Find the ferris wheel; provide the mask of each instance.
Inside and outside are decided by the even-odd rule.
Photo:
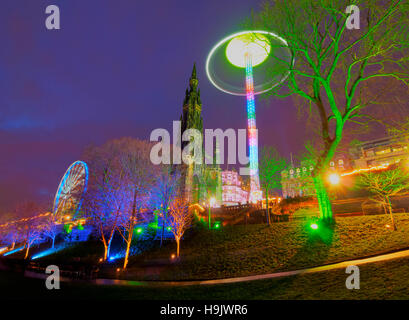
[[[86,163],[82,161],[76,161],[68,168],[60,182],[54,201],[53,212],[57,221],[61,221],[63,217],[68,215],[71,219],[79,212],[84,194],[86,192],[88,179],[88,167]]]

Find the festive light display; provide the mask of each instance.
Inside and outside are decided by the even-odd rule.
[[[381,170],[386,169],[390,166],[388,165],[379,165],[381,166],[377,166],[366,168],[356,169],[350,172],[340,174],[342,175],[340,176],[345,176],[357,174],[364,172],[373,171],[377,171]]]
[[[268,91],[281,83],[288,77],[290,69],[293,63],[293,56],[286,41],[275,33],[262,30],[252,30],[250,31],[243,31],[227,36],[216,44],[209,53],[206,62],[206,73],[209,80],[216,88],[226,93],[239,96],[246,96],[246,91],[243,85],[241,69],[245,67],[245,61],[244,52],[250,52],[253,59],[253,66],[258,69],[252,71],[256,74],[255,95],[260,94]],[[268,64],[269,72],[265,72],[264,64]],[[234,66],[234,68],[228,68],[228,66]]]
[[[258,155],[257,134],[254,96],[272,89],[275,86],[285,80],[288,76],[289,69],[293,63],[293,59],[285,40],[273,33],[261,30],[256,31],[245,31],[237,33],[227,37],[218,43],[210,52],[206,62],[206,72],[209,79],[213,85],[222,91],[235,95],[245,95],[247,100],[247,118],[250,171],[250,189],[248,201],[255,202],[262,200],[262,193],[260,189],[258,165]],[[245,68],[245,87],[243,92],[242,86],[235,85],[235,80],[231,77],[227,80],[226,75],[231,74],[238,74],[234,72],[219,72],[221,63],[223,63],[220,53],[224,48],[225,52],[225,57],[234,67],[241,68]],[[255,89],[253,67],[260,65],[268,60],[273,68],[269,79],[262,80],[259,72],[260,77],[257,88]],[[274,46],[274,54],[271,53]]]
[[[255,202],[261,200],[262,196],[260,189],[258,165],[258,142],[255,111],[254,86],[253,67],[262,63],[268,56],[270,52],[270,44],[267,38],[261,34],[257,35],[250,33],[245,33],[233,38],[229,43],[226,49],[226,55],[229,61],[236,66],[239,67],[245,68],[246,95],[247,105],[247,117],[248,137],[249,151],[250,173],[250,187],[249,202]]]
[[[254,89],[253,73],[252,56],[250,52],[245,52],[246,70],[246,88],[247,108],[248,130],[249,157],[250,167],[250,189],[249,202],[256,202],[261,199],[260,185],[259,182],[258,159],[258,141],[256,123],[255,112]]]
[[[39,214],[39,215],[27,218],[24,218],[17,220],[10,221],[5,223],[1,225],[0,224],[0,228],[4,228],[9,226],[13,224],[23,223],[29,221],[35,220],[36,219],[45,217],[51,214],[51,212],[47,212],[45,213]]]
[[[86,192],[88,180],[88,167],[86,163],[82,161],[76,161],[68,168],[61,181],[56,193],[53,208],[53,213],[57,216],[57,220],[60,220],[69,216],[68,220],[74,217],[79,211],[81,207],[83,195]]]
[[[244,33],[233,38],[229,43],[226,49],[226,56],[229,61],[234,65],[238,67],[243,68],[247,67],[247,60],[246,55],[250,55],[252,59],[252,67],[260,64],[265,61],[269,54],[270,54],[271,48],[269,41],[263,34]]]

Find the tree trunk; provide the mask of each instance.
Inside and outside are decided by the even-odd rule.
[[[162,247],[164,234],[164,228],[165,224],[164,213],[162,213],[163,217],[162,215],[162,229],[161,234],[160,247]]]
[[[394,220],[392,209],[392,205],[390,199],[390,197],[388,196],[386,196],[388,207],[392,223],[394,231],[397,231],[397,227]]]
[[[266,187],[266,216],[267,224],[270,225],[270,221],[269,206],[268,190]]]
[[[209,203],[208,221],[209,231],[211,228],[211,207]]]
[[[130,249],[131,243],[131,241],[128,241],[127,243],[126,252],[125,256],[124,261],[123,269],[126,269],[128,262]]]
[[[108,257],[108,248],[105,242],[103,242],[104,248],[104,261],[106,261]]]
[[[133,236],[134,230],[133,231],[135,224],[136,226],[136,207],[137,193],[136,188],[134,192],[134,197],[133,202],[131,219],[128,232],[128,235],[126,252],[124,260],[124,267],[122,268],[126,269],[128,262],[130,250],[130,247],[132,243]]]
[[[29,250],[30,248],[30,244],[27,244],[26,254],[25,255],[24,259],[27,259],[28,257]]]
[[[15,243],[17,242],[13,241],[12,246],[10,250],[13,250],[15,247]]]
[[[180,239],[178,238],[176,238],[177,248],[177,256],[179,259],[180,253]]]
[[[113,238],[115,231],[115,230],[114,228],[111,232],[110,239],[109,237],[108,244],[106,250],[106,257],[105,259],[110,256],[110,251]]]
[[[56,248],[55,247],[55,237],[53,237],[52,240],[52,249]]]
[[[132,243],[133,235],[133,228],[135,225],[136,224],[132,223],[132,227],[130,229],[128,233],[128,238],[126,242],[127,244],[125,256],[124,260],[124,264],[123,268],[126,269],[129,259],[130,248]]]
[[[320,213],[320,218],[323,220],[327,222],[332,222],[333,220],[333,215],[331,203],[325,186],[323,176],[322,174],[319,174],[315,176],[314,175],[313,179],[317,197]]]

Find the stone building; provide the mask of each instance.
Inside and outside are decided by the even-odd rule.
[[[221,172],[220,166],[216,164],[215,160],[218,152],[216,144],[215,156],[212,164],[205,164],[205,160],[206,154],[202,143],[202,164],[193,163],[189,165],[182,165],[183,185],[186,198],[192,203],[208,203],[210,198],[216,198],[216,205],[221,205],[222,201]],[[181,130],[182,136],[185,131],[189,129],[196,129],[201,132],[203,137],[202,103],[198,86],[198,81],[196,67],[194,64],[192,74],[189,80],[189,86],[186,90],[185,95],[182,114],[180,118],[181,124]],[[190,141],[181,141],[182,150]]]

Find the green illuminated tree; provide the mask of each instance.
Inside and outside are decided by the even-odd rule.
[[[389,212],[392,224],[395,231],[397,230],[396,224],[393,215],[393,210],[391,201],[391,197],[406,193],[409,191],[409,173],[398,166],[389,170],[385,170],[380,172],[370,172],[362,174],[358,182],[360,186],[364,187],[374,195],[374,200],[381,203],[387,210]]]
[[[265,146],[260,150],[259,167],[259,174],[261,187],[262,187],[266,197],[266,215],[267,223],[270,224],[269,205],[269,195],[273,190],[281,187],[281,173],[285,168],[287,164],[286,159],[281,157],[275,148],[270,146]]]
[[[265,2],[260,12],[252,16],[248,27],[272,31],[286,40],[294,58],[292,65],[287,65],[289,72],[288,79],[272,90],[273,96],[283,98],[291,96],[300,98],[299,104],[309,112],[314,113],[319,120],[320,134],[320,154],[312,174],[319,204],[321,218],[332,221],[333,217],[331,205],[324,180],[325,172],[341,141],[344,131],[351,125],[367,125],[373,109],[383,98],[382,94],[386,84],[396,87],[406,87],[409,82],[408,53],[409,37],[409,2],[405,0],[321,0],[317,1],[305,0],[278,0]],[[359,29],[347,29],[352,21],[346,9],[351,5],[356,5],[360,10],[360,17],[355,17],[354,25],[359,20],[360,24]],[[352,14],[357,15],[357,9]],[[377,92],[373,93],[375,87]]]

